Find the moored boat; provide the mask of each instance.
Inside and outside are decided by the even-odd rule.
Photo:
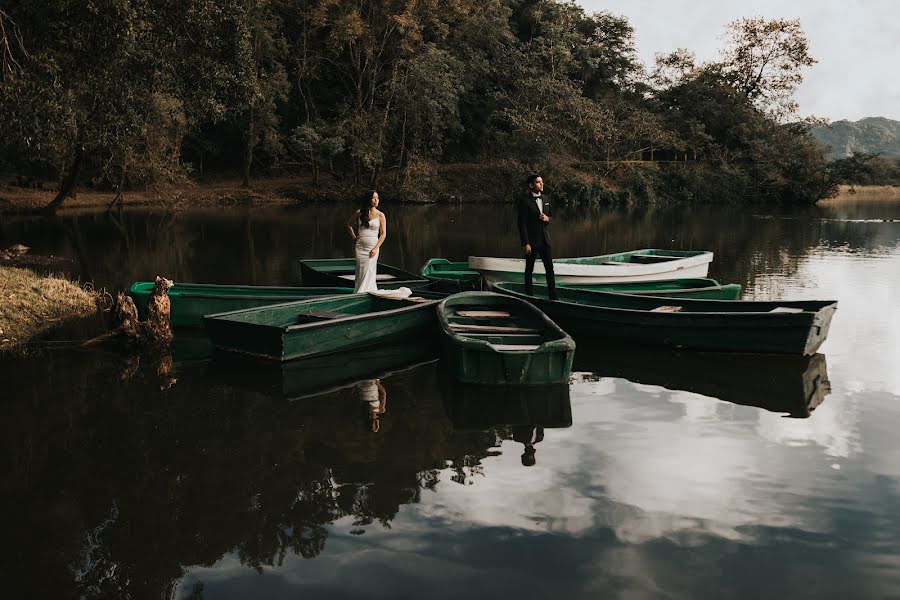
[[[740,297],[741,289],[740,284],[721,284],[714,279],[704,278],[693,278],[691,279],[681,279],[657,281],[602,284],[561,284],[561,287],[567,287],[576,289],[625,293],[626,294],[659,296],[671,298],[688,298],[726,300],[736,300]]]
[[[446,360],[454,377],[461,382],[488,385],[536,385],[568,382],[574,356],[575,344],[571,337],[537,309],[523,300],[489,292],[463,292],[444,299],[438,306],[438,320],[441,330],[442,355]]]
[[[481,274],[477,271],[469,269],[467,262],[454,262],[441,258],[430,258],[421,269],[421,275],[431,282],[430,289],[453,293],[463,291],[481,290],[482,286]]]
[[[397,341],[431,333],[435,324],[435,299],[414,296],[407,298],[389,298],[371,294],[352,294],[345,296],[302,301],[205,316],[204,323],[211,340],[217,348],[269,360],[284,361]]]
[[[656,249],[644,249],[626,252],[589,257],[554,259],[554,271],[557,284],[599,284],[706,277],[714,253],[706,251],[676,251]],[[480,272],[489,286],[506,281],[521,282],[524,276],[525,260],[520,258],[503,258],[470,256],[468,262],[469,268]],[[534,281],[539,283],[544,281],[544,267],[538,260],[534,272]]]
[[[579,336],[603,337],[635,343],[661,345],[711,351],[813,355],[826,338],[832,317],[837,305],[837,301],[730,301],[666,298],[564,288],[557,288],[558,301],[548,300],[546,286],[535,286],[533,296],[525,294],[524,284],[502,283],[495,286],[498,292],[530,302],[567,330]]]
[[[348,286],[352,287],[355,282],[355,258],[342,258],[340,259],[303,259],[299,261],[302,281],[305,286]],[[414,289],[428,287],[429,281],[421,276],[384,263],[378,263],[377,268],[376,282],[379,289],[396,289],[402,287]]]
[[[202,327],[202,319],[205,315],[325,296],[344,295],[352,292],[352,287],[285,287],[176,283],[168,291],[170,302],[170,322],[173,327]],[[140,319],[146,319],[147,304],[155,282],[134,282],[127,293],[134,300]]]

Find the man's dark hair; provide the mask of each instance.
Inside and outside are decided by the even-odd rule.
[[[530,187],[535,182],[538,177],[542,177],[537,173],[533,173],[528,176],[527,181],[527,183]]]

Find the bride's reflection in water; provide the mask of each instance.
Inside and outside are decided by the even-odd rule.
[[[368,420],[372,432],[377,433],[380,429],[380,418],[386,412],[387,396],[386,390],[380,379],[363,380],[356,384],[356,391],[360,399],[364,403],[367,413]]]

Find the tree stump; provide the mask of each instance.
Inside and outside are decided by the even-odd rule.
[[[146,321],[140,321],[133,299],[120,291],[117,295],[114,311],[114,319],[117,324],[111,331],[87,341],[84,345],[92,345],[111,342],[121,343],[130,346],[156,348],[169,345],[174,338],[170,322],[170,301],[167,294],[173,284],[172,280],[157,276],[156,283],[148,301]]]

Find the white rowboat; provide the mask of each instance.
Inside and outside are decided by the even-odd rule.
[[[714,253],[707,251],[675,251],[656,249],[644,249],[627,252],[590,257],[557,259],[553,260],[556,283],[561,284],[597,284],[663,280],[706,277]],[[478,257],[473,256],[468,259],[469,268],[480,272],[489,286],[506,281],[520,282],[524,279],[525,260],[512,258]],[[545,281],[543,265],[539,259],[535,265],[534,282],[541,285]]]

